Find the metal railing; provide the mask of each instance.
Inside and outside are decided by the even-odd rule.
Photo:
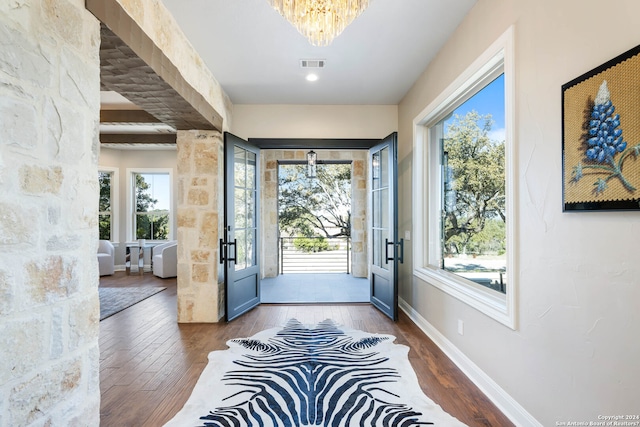
[[[279,242],[279,274],[298,272],[311,273],[334,272],[343,272],[350,273],[351,265],[351,245],[350,238],[346,237],[339,238],[305,237],[280,237]]]

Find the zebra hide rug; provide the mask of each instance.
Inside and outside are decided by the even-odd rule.
[[[445,412],[422,392],[407,357],[409,348],[403,345],[392,344],[396,337],[390,335],[372,334],[340,327],[330,319],[309,328],[292,318],[283,329],[276,328],[263,331],[250,338],[229,340],[229,350],[210,352],[209,361],[185,406],[165,427],[280,426],[325,426],[330,427],[367,426],[404,427],[430,425],[441,426],[464,426],[459,421]]]

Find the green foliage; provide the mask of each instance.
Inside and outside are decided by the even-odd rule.
[[[99,179],[99,212],[100,212],[98,220],[99,230],[99,239],[104,240],[111,240],[111,182],[112,174],[107,172],[99,172],[98,181]]]
[[[490,115],[481,116],[475,111],[471,111],[463,117],[456,115],[446,131],[443,143],[443,151],[447,153],[447,160],[449,168],[445,185],[445,207],[443,233],[444,249],[445,254],[470,252],[474,253],[497,252],[504,248],[505,234],[505,142],[492,140],[489,136],[493,122]]]
[[[351,164],[334,164],[326,165],[320,164],[317,168],[317,178],[310,178],[306,177],[306,165],[281,165],[279,177],[279,228],[290,235],[333,237],[350,236],[351,228]]]
[[[153,209],[158,200],[153,198],[150,193],[150,185],[145,180],[143,174],[135,174],[135,181],[136,207],[136,239],[163,240],[167,240],[169,232],[169,216],[167,211],[154,211]]]
[[[306,253],[315,252],[319,252],[329,250],[329,244],[324,237],[309,238],[307,237],[299,237],[294,239],[293,243],[295,248],[301,251]]]

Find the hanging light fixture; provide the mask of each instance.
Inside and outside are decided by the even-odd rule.
[[[307,177],[311,178],[315,178],[316,177],[317,169],[317,154],[312,150],[307,153]]]
[[[369,0],[268,0],[268,2],[304,36],[315,46],[327,46],[358,16],[369,6]]]

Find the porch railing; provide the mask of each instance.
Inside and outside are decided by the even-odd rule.
[[[350,238],[292,237],[281,237],[279,241],[279,274],[292,273],[350,273],[351,265],[351,245]]]

